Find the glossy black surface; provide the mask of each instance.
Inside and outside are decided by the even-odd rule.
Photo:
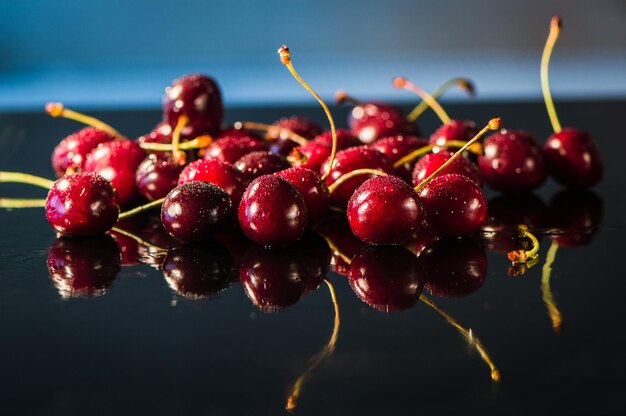
[[[558,104],[562,123],[591,131],[605,161],[605,179],[593,191],[602,201],[594,200],[592,218],[602,218],[598,231],[581,239],[585,245],[557,250],[550,287],[564,321],[561,333],[555,333],[542,296],[541,273],[550,239],[542,238],[541,261],[522,276],[509,278],[506,254],[488,250],[488,274],[483,285],[464,298],[428,297],[478,337],[503,375],[499,385],[490,380],[488,367],[455,328],[424,303],[398,313],[384,314],[358,300],[345,277],[331,273],[341,312],[341,325],[334,353],[321,361],[304,382],[298,402],[298,415],[463,414],[625,414],[626,351],[620,338],[626,313],[626,283],[622,269],[626,205],[624,171],[626,139],[622,125],[626,102],[575,102]],[[48,248],[56,239],[41,209],[0,210],[0,414],[9,415],[189,414],[266,415],[282,414],[293,383],[309,367],[310,361],[327,343],[333,328],[333,308],[326,285],[301,297],[299,302],[270,315],[262,312],[250,301],[240,283],[199,300],[173,291],[161,271],[144,264],[123,268],[102,295],[89,298],[63,298],[48,273]],[[23,171],[52,178],[49,155],[60,138],[81,127],[70,121],[49,119],[42,114],[0,114],[0,170]],[[501,116],[505,127],[528,129],[543,142],[551,131],[542,103],[449,105],[450,115],[475,120],[480,126],[493,116]],[[133,138],[147,132],[159,121],[160,111],[107,112],[96,115]],[[226,112],[227,121],[246,120],[269,122],[296,113],[326,124],[320,109],[312,108],[234,109]],[[20,185],[0,184],[0,195],[15,197],[45,197],[45,190]],[[561,204],[546,225],[578,215],[572,203]],[[536,193],[546,206],[561,188],[550,180]],[[437,126],[429,113],[419,126],[426,135]],[[334,110],[339,126],[345,125],[346,108]],[[572,212],[562,212],[563,206],[572,206]],[[210,288],[227,287],[219,282]]]

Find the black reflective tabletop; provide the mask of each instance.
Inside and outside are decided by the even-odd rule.
[[[117,241],[58,241],[40,208],[0,210],[0,415],[108,415],[112,414],[259,415],[285,414],[289,404],[301,415],[460,414],[626,414],[626,354],[621,336],[626,313],[622,233],[626,231],[624,166],[626,101],[559,103],[562,122],[593,132],[605,162],[605,179],[588,194],[565,193],[551,180],[532,196],[509,199],[487,190],[491,212],[507,218],[543,218],[539,262],[520,276],[510,276],[505,243],[488,231],[466,243],[452,242],[423,262],[437,282],[423,290],[424,300],[374,308],[362,300],[363,292],[379,283],[353,288],[343,274],[329,272],[339,310],[337,322],[329,286],[320,280],[300,289],[294,298],[286,287],[278,294],[265,294],[247,276],[246,267],[264,267],[268,274],[286,272],[294,258],[311,255],[321,236],[297,253],[269,258],[231,232],[197,256],[192,249],[163,252],[151,246],[174,247],[148,216],[129,228],[141,236],[146,245],[117,234]],[[49,118],[42,113],[0,114],[0,170],[26,172],[51,178],[50,154],[58,140],[79,127],[74,122]],[[529,130],[543,142],[551,129],[542,103],[449,105],[450,114],[484,123],[493,116],[501,116],[506,127]],[[95,114],[132,138],[147,132],[160,120],[159,110],[102,112]],[[320,108],[230,108],[226,119],[270,122],[282,116],[300,114],[324,123]],[[231,278],[223,281],[180,282],[181,269],[198,270],[204,262],[229,268]],[[43,199],[46,191],[25,185],[1,184],[0,196]],[[432,270],[454,270],[457,263],[480,275],[478,281],[450,283]],[[333,242],[346,253],[333,255],[333,265],[350,260],[352,247],[339,236]],[[565,221],[574,221],[580,227],[572,235],[546,234]],[[388,260],[389,280],[402,281],[401,261],[392,256]],[[63,281],[63,276],[83,267],[92,270],[79,281]],[[432,132],[437,121],[428,113],[419,124],[424,132]],[[338,124],[345,125],[347,108],[335,108]],[[501,382],[491,381],[489,362],[501,372]],[[331,222],[325,229],[330,236],[342,227]],[[546,274],[546,257],[553,257],[550,276]],[[160,270],[166,256],[172,269]],[[328,250],[315,260],[331,258]],[[120,266],[118,246],[125,250]],[[272,296],[278,307],[263,301]]]

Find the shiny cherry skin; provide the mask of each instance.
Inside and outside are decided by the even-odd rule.
[[[177,184],[179,176],[183,169],[182,165],[175,161],[170,153],[161,152],[148,155],[144,161],[138,166],[135,178],[137,187],[141,195],[148,200],[151,201],[165,197]]]
[[[354,170],[364,168],[377,169],[389,174],[393,174],[393,165],[389,159],[382,153],[368,146],[357,146],[337,152],[334,164],[330,174],[325,182],[329,186],[342,176]],[[331,203],[341,208],[345,208],[350,198],[356,189],[372,175],[360,175],[346,181],[337,188],[331,195]],[[320,173],[324,174],[328,168],[330,162],[328,158],[320,168]]]
[[[135,181],[135,175],[138,167],[146,157],[146,153],[141,148],[137,142],[129,140],[117,140],[106,142],[101,144],[88,155],[84,167],[84,172],[92,172],[101,176],[112,184],[118,195],[120,206],[128,205],[137,201],[140,197],[140,193]]]
[[[48,249],[47,264],[49,275],[60,295],[65,298],[72,297],[87,297],[103,295],[111,286],[120,270],[120,251],[115,241],[109,235],[94,237],[61,237],[56,239]]]
[[[444,298],[458,298],[467,296],[481,288],[486,280],[488,263],[485,251],[477,242],[470,238],[460,239],[443,239],[428,247],[420,256],[425,273],[426,282],[425,289],[433,295]]]
[[[387,313],[401,311],[414,306],[418,300],[424,286],[424,273],[417,257],[403,247],[395,246],[383,246],[379,247],[369,247],[365,249],[352,260],[349,275],[349,283],[355,293],[361,300],[377,310]]]
[[[550,175],[558,182],[570,188],[587,188],[593,186],[602,179],[603,171],[603,165],[600,154],[591,136],[587,133],[576,129],[566,128],[557,133],[552,134],[545,143],[544,148],[545,157]]]
[[[365,242],[376,245],[399,244],[413,235],[423,221],[423,210],[414,189],[401,179],[394,176],[376,176],[367,180],[357,188],[349,201],[347,209],[347,215],[350,227],[354,234]]]
[[[150,132],[136,139],[139,144],[149,143],[168,144],[172,143],[172,138],[173,128],[167,122],[161,122]],[[180,143],[183,143],[193,139],[202,134],[209,134],[207,133],[193,130],[189,125],[181,130]]]
[[[483,143],[484,154],[479,157],[479,167],[483,181],[493,189],[505,192],[528,192],[538,187],[545,181],[547,174],[543,150],[532,136],[525,132],[504,129],[489,136]]]
[[[423,206],[425,213],[425,223],[428,229],[438,236],[447,237],[453,237],[471,234],[479,230],[487,215],[487,201],[484,193],[478,185],[466,176],[455,174],[445,174],[434,177],[419,193],[419,199]]]
[[[309,218],[309,223],[313,225],[326,216],[330,207],[330,195],[327,186],[321,180],[318,174],[312,170],[300,167],[293,167],[288,169],[276,172],[275,174],[289,181],[301,194],[305,202]]]
[[[271,174],[290,167],[289,163],[285,157],[281,155],[267,151],[254,151],[243,156],[234,163],[235,168],[239,170],[245,183],[249,183],[253,180],[261,176]]]
[[[232,130],[230,133],[221,135],[213,142],[208,146],[204,155],[204,159],[216,159],[233,164],[244,155],[256,151],[267,151],[268,147],[267,143],[259,139],[254,135],[238,132],[238,130]]]
[[[193,181],[200,181],[212,183],[224,189],[230,196],[234,209],[238,207],[246,187],[241,172],[229,163],[216,159],[201,159],[193,162],[186,166],[181,173],[178,179],[178,185]]]
[[[551,238],[557,242],[560,247],[572,248],[590,244],[598,230],[603,218],[604,208],[603,198],[592,192],[587,190],[566,190],[558,193],[551,199],[549,207],[551,228],[554,232]]]
[[[323,131],[320,126],[314,122],[306,118],[299,116],[283,117],[275,122],[271,125],[278,127],[287,129],[294,133],[307,139],[312,139]],[[283,133],[271,134],[275,132],[269,131],[268,136],[274,140],[270,148],[271,151],[285,156],[289,154],[292,149],[298,145],[297,143],[289,139],[287,135]]]
[[[350,260],[368,245],[352,233],[346,215],[333,215],[325,218],[315,226],[315,231],[331,242],[338,250],[332,252],[332,270],[336,273],[343,276],[348,276],[350,265]]]
[[[177,125],[179,117],[183,115],[187,116],[193,129],[198,131],[209,132],[219,132],[223,118],[224,112],[220,89],[214,79],[202,74],[185,75],[174,81],[172,85],[166,88],[163,100],[163,119],[173,128]]]
[[[227,224],[232,214],[232,203],[226,191],[216,185],[206,182],[194,181],[177,186],[166,197],[161,208],[161,219],[164,227],[170,235],[182,242],[192,242],[205,241]]]
[[[239,223],[243,232],[252,240],[258,244],[266,246],[279,246],[292,244],[299,240],[308,225],[308,215],[304,198],[300,193],[288,180],[276,175],[264,175],[254,180],[246,190],[239,206],[238,215]]]
[[[443,150],[436,153],[430,153],[420,158],[413,168],[412,177],[412,182],[414,186],[418,186],[421,182],[433,173],[447,161],[452,157],[453,153]],[[476,165],[468,159],[464,157],[458,157],[440,174],[458,174],[466,176],[480,186],[482,185],[480,171]]]
[[[473,121],[453,119],[439,127],[429,138],[429,144],[440,147],[444,147],[448,141],[452,140],[457,141],[467,141],[473,138],[478,132],[476,125]]]
[[[353,135],[349,130],[343,129],[336,129],[337,141],[337,149],[341,150],[357,146],[362,145],[358,138]],[[326,131],[316,136],[313,140],[317,143],[324,144],[332,148],[332,131]]]
[[[427,145],[429,143],[424,139],[409,135],[396,135],[379,139],[371,145],[373,148],[385,154],[390,161],[394,164],[403,157],[416,150]],[[406,163],[401,166],[397,167],[394,174],[409,183],[411,183],[411,179],[412,163]]]
[[[120,210],[117,195],[110,183],[100,176],[93,173],[78,173],[61,177],[54,183],[47,196],[45,210],[47,219],[51,226],[59,233],[65,235],[83,236],[88,235],[100,235],[111,229],[117,221]]]
[[[52,155],[51,160],[52,167],[57,177],[65,175],[69,168],[74,171],[82,171],[87,155],[101,143],[111,141],[117,138],[104,131],[91,127],[86,127],[63,139],[55,148]]]
[[[169,251],[162,265],[164,277],[171,289],[180,295],[193,300],[212,298],[230,286],[234,266],[232,258],[226,249],[218,243],[214,242],[194,243],[175,248]]]
[[[331,156],[332,148],[328,145],[314,141],[310,141],[303,145],[295,148],[289,153],[288,159],[293,167],[307,168],[315,171],[319,171],[326,160]]]
[[[379,138],[399,134],[406,133],[410,126],[406,119],[406,116],[397,108],[391,105],[382,103],[367,102],[355,106],[349,115],[348,122],[351,131],[354,136],[358,137],[361,142],[365,144],[370,144]]]

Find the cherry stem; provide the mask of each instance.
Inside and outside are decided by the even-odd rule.
[[[447,91],[453,87],[458,87],[464,90],[471,96],[475,96],[475,87],[471,80],[464,78],[452,78],[441,85],[430,94],[436,100],[440,97]],[[429,107],[428,103],[426,101],[422,101],[411,110],[406,119],[410,122],[416,121]]]
[[[449,323],[459,331],[467,341],[467,342],[477,350],[481,357],[487,364],[490,368],[491,372],[491,379],[495,382],[501,382],[501,374],[489,356],[486,350],[478,338],[474,334],[472,330],[464,328],[462,325],[451,316],[441,309],[424,295],[420,295],[420,300],[424,303],[429,306],[442,316]]]
[[[337,245],[329,238],[326,236],[322,234],[322,236],[333,253],[337,254],[346,264],[350,264],[351,263],[351,259],[341,251]]]
[[[347,102],[352,104],[355,106],[362,106],[363,104],[362,102],[351,96],[347,94],[345,90],[341,89],[335,93],[335,101],[337,105],[341,105]]]
[[[32,175],[24,173],[16,172],[12,172],[0,171],[0,183],[20,183],[38,186],[47,189],[51,189],[54,184],[54,181],[45,178]]]
[[[501,118],[492,118],[484,128],[475,135],[472,139],[467,142],[444,163],[435,171],[421,182],[414,188],[416,192],[420,191],[436,176],[450,165],[468,149],[473,144],[478,140],[487,132],[491,130],[499,130],[501,127]]]
[[[50,102],[45,105],[45,110],[52,118],[61,117],[77,121],[108,133],[113,136],[119,139],[124,138],[118,131],[111,126],[93,117],[65,108],[63,104],[59,102]]]
[[[544,100],[546,107],[553,129],[556,133],[560,132],[562,128],[556,112],[550,89],[548,73],[549,63],[552,52],[559,35],[562,24],[560,17],[554,16],[551,21],[549,34],[542,55],[540,69],[541,83]]]
[[[553,298],[550,285],[550,280],[552,269],[552,265],[555,259],[558,248],[558,243],[554,240],[553,240],[546,255],[546,260],[542,270],[541,289],[542,287],[542,298],[547,307],[549,316],[552,322],[553,330],[557,333],[561,333],[563,318],[562,320],[562,315],[557,306]]]
[[[308,141],[305,137],[301,136],[289,129],[282,127],[265,123],[244,121],[245,122],[238,122],[234,123],[234,127],[238,130],[242,129],[255,130],[266,131],[269,135],[278,136],[284,136],[290,140],[296,143],[300,146],[305,145]]]
[[[128,237],[134,240],[140,244],[144,246],[155,250],[159,252],[168,252],[168,250],[161,247],[155,245],[149,242],[144,240],[138,236],[118,227],[114,227],[110,230],[117,233]]]
[[[528,264],[530,268],[530,261],[535,260],[538,256],[539,246],[539,242],[537,238],[531,233],[526,225],[521,224],[517,226],[517,230],[518,238],[527,238],[531,240],[532,244],[531,250],[513,250],[507,254],[509,260],[514,264]],[[536,264],[536,260],[535,262],[532,264]]]
[[[318,353],[306,371],[297,379],[292,388],[291,393],[287,400],[286,410],[293,413],[297,408],[297,401],[301,392],[302,386],[305,380],[324,359],[333,353],[338,337],[340,325],[340,312],[335,290],[333,284],[328,279],[324,279],[324,282],[327,286],[330,294],[334,309],[334,317],[333,330],[330,339],[323,349]]]
[[[153,209],[153,208],[161,206],[165,198],[161,198],[150,202],[144,205],[126,211],[119,214],[118,219],[122,219],[137,215],[147,210]]]
[[[329,193],[332,194],[340,185],[356,176],[365,175],[369,175],[388,176],[388,174],[382,170],[367,168],[361,169],[356,169],[341,176],[335,182],[328,186]]]
[[[40,208],[45,207],[46,203],[46,199],[20,199],[4,198],[0,198],[0,208],[10,209],[19,208]]]
[[[184,152],[179,149],[180,145],[180,138],[182,131],[189,123],[189,118],[185,115],[181,115],[178,119],[175,127],[172,134],[172,153],[174,161],[175,162],[181,165],[184,165],[186,157]]]
[[[322,107],[328,119],[330,125],[332,137],[332,147],[327,170],[320,178],[323,183],[329,176],[334,164],[337,150],[337,134],[335,124],[329,109],[325,103],[320,97],[297,73],[291,62],[290,49],[283,44],[278,51],[280,57],[281,63],[285,65],[296,80],[308,91],[309,91]]]
[[[430,94],[420,87],[405,78],[401,77],[395,77],[393,80],[394,87],[398,88],[402,88],[412,92],[416,94],[434,111],[440,119],[443,124],[446,124],[450,122],[450,118],[440,104]]]
[[[190,141],[185,142],[179,144],[178,149],[181,150],[185,150],[200,149],[208,146],[214,139],[209,135],[202,135]],[[140,148],[141,147],[146,150],[161,152],[171,152],[173,148],[172,144],[160,143],[145,142],[140,144]]]
[[[450,140],[445,142],[444,146],[438,145],[427,145],[413,151],[400,159],[393,164],[394,168],[398,168],[406,163],[410,163],[417,158],[430,152],[436,147],[453,148],[460,148],[464,146],[467,142],[455,140]],[[468,150],[472,153],[479,155],[482,154],[482,145],[479,143],[474,143]]]

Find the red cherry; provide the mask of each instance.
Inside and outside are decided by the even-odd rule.
[[[484,154],[479,157],[479,166],[483,180],[494,189],[506,192],[526,192],[536,188],[544,182],[547,176],[543,151],[534,138],[525,132],[504,129],[489,136],[483,143]]]
[[[314,141],[310,141],[304,145],[294,148],[289,155],[288,159],[294,167],[308,168],[315,171],[319,171],[326,160],[330,157],[332,150],[331,146],[326,145],[326,144]]]
[[[398,177],[390,176],[377,176],[367,180],[360,186],[356,190],[348,202],[347,214],[351,229],[357,237],[370,244],[398,244],[407,239],[418,229],[422,222],[423,218],[422,208],[415,192],[408,184]]]
[[[170,144],[172,141],[172,136],[174,128],[165,122],[161,122],[150,132],[136,139],[140,145],[149,143],[166,144]],[[206,133],[208,132],[195,131],[192,126],[187,126],[182,129],[180,137],[180,143],[186,142]]]
[[[448,141],[460,141],[465,142],[469,140],[477,134],[478,130],[475,123],[469,120],[461,120],[455,119],[441,125],[429,138],[429,143],[435,146],[441,147],[445,147]]]
[[[452,157],[452,153],[443,150],[437,153],[431,153],[424,156],[415,164],[412,175],[412,182],[415,187],[428,177],[447,161]],[[459,157],[453,161],[450,165],[441,172],[447,174],[458,174],[466,176],[480,186],[482,183],[478,167],[468,159],[463,157]]]
[[[394,164],[402,158],[412,152],[429,144],[425,140],[415,136],[403,135],[397,135],[379,139],[371,145],[371,147],[385,154],[390,161]],[[406,163],[395,168],[395,175],[410,183],[411,181],[411,163]]]
[[[254,180],[246,190],[239,206],[238,217],[242,231],[251,239],[260,245],[287,245],[296,242],[302,235],[308,223],[308,216],[305,202],[301,194],[290,182],[283,178],[275,175],[264,175]]]
[[[267,143],[259,139],[253,135],[235,130],[231,130],[227,133],[221,134],[206,150],[204,157],[206,159],[218,159],[233,164],[244,155],[256,151],[268,151]]]
[[[318,174],[312,170],[300,167],[293,167],[288,169],[276,172],[275,174],[289,181],[301,194],[305,202],[310,224],[315,224],[327,214],[330,206],[330,195],[327,186],[321,180]]]
[[[603,167],[599,151],[589,134],[576,129],[566,128],[550,136],[544,146],[545,157],[549,172],[556,181],[566,186],[574,188],[586,188],[594,185],[602,179]]]
[[[242,174],[242,178],[245,183],[249,183],[258,177],[274,173],[281,170],[289,168],[290,166],[284,156],[267,151],[255,151],[245,155],[235,162],[234,165]]]
[[[87,155],[101,143],[111,141],[116,139],[116,137],[105,131],[92,127],[86,127],[70,135],[63,139],[54,149],[51,160],[52,166],[57,177],[63,176],[69,168],[75,171],[82,171]]]
[[[311,139],[320,134],[322,130],[320,126],[310,120],[300,116],[283,117],[272,124],[272,125],[280,128],[287,129],[292,132],[307,139]],[[299,145],[284,134],[278,134],[272,135],[271,129],[269,133],[270,138],[274,140],[270,148],[272,152],[284,155],[288,155],[292,149]]]
[[[170,153],[161,153],[148,155],[137,169],[135,178],[137,187],[142,196],[151,201],[165,197],[177,184],[179,176],[183,168],[179,163],[175,161]]]
[[[337,141],[337,149],[340,150],[361,145],[362,144],[359,139],[352,135],[350,131],[343,129],[336,129]],[[326,131],[316,136],[313,140],[314,142],[326,145],[331,148],[332,144],[332,131]]]
[[[419,193],[419,199],[425,209],[425,221],[428,228],[437,235],[445,237],[461,236],[471,234],[479,230],[486,217],[487,211],[487,201],[482,189],[473,181],[466,176],[455,174],[446,174],[434,177]]]
[[[364,242],[355,236],[351,230],[345,214],[327,217],[315,226],[315,230],[327,239],[335,246],[332,256],[332,267],[334,272],[343,276],[348,276],[351,259],[367,246]]]
[[[216,159],[202,159],[191,163],[183,169],[178,179],[178,185],[193,181],[200,181],[212,183],[224,189],[229,195],[232,201],[233,207],[238,207],[245,189],[245,185],[242,176],[241,172],[229,163]]]
[[[100,176],[93,173],[78,173],[71,175],[66,175],[57,180],[49,191],[46,201],[46,217],[51,226],[58,232],[64,235],[97,235],[102,234],[111,229],[118,219],[119,211],[119,205],[117,196],[111,184]]]

